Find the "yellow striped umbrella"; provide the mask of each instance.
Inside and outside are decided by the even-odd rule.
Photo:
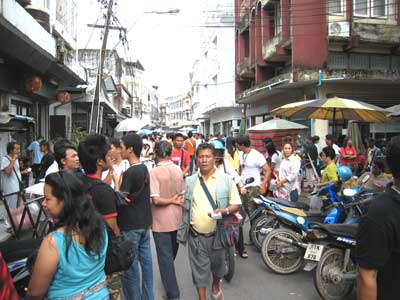
[[[290,118],[318,119],[333,120],[334,123],[337,120],[353,120],[371,123],[376,122],[384,122],[388,121],[387,114],[390,113],[386,109],[373,105],[364,102],[336,97],[335,97],[324,100],[311,100],[292,103],[285,105],[275,109],[270,112],[273,114]]]

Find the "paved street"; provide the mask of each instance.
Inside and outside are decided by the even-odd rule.
[[[257,300],[264,299],[275,300],[288,300],[299,299],[316,300],[320,299],[313,285],[313,273],[301,271],[293,275],[283,276],[274,274],[267,269],[262,260],[260,253],[255,251],[254,247],[246,246],[250,257],[246,260],[236,256],[236,269],[234,277],[230,283],[224,281],[222,286],[226,300],[236,299]],[[187,255],[187,248],[181,246],[178,255],[176,262],[178,280],[181,291],[181,299],[187,300],[196,299],[196,291],[192,283],[190,268]],[[157,266],[157,263],[154,246],[153,253],[155,289],[155,300],[162,300],[162,286]]]

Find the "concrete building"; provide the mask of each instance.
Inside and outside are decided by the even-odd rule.
[[[276,107],[292,102],[327,97],[335,95],[340,97],[363,101],[383,107],[387,107],[397,104],[400,98],[400,50],[399,46],[400,34],[400,2],[396,0],[362,0],[358,1],[344,0],[315,1],[303,0],[235,0],[236,47],[236,98],[238,102],[246,105],[247,125],[251,126],[262,122],[270,118],[269,111]],[[317,120],[310,124],[313,133],[322,136],[331,130],[327,121]],[[363,134],[367,133],[370,125],[365,125]],[[339,122],[339,129],[347,125]]]
[[[101,133],[111,136],[113,137],[114,129],[118,122],[132,115],[131,110],[133,98],[126,86],[125,78],[127,73],[126,63],[120,56],[116,50],[107,50],[105,56],[102,87],[100,95],[100,122]],[[100,49],[78,49],[79,64],[86,70],[88,85],[85,95],[79,99],[75,100],[69,108],[71,109],[72,127],[78,129],[88,131],[90,122],[90,117],[96,82],[100,56]]]
[[[178,129],[182,127],[195,125],[196,124],[192,121],[193,119],[191,100],[190,93],[186,94],[183,94],[166,98],[165,101],[165,116],[165,126],[170,129]]]
[[[192,103],[194,115],[194,119],[200,125],[200,129],[203,133],[224,134],[229,134],[238,131],[242,114],[241,106],[235,103],[234,82],[235,65],[234,62],[234,37],[235,31],[234,29],[233,0],[227,1],[206,1],[205,7],[212,8],[213,12],[209,14],[205,22],[206,25],[202,33],[201,40],[202,47],[198,59],[194,62],[193,69],[191,76],[192,88]]]
[[[69,9],[66,11],[76,17],[76,0],[52,1],[30,1],[0,0],[0,39],[4,42],[0,43],[0,105],[1,109],[0,134],[0,156],[4,156],[6,143],[11,140],[15,140],[21,144],[23,152],[28,144],[39,134],[49,138],[51,132],[49,106],[53,103],[64,101],[75,97],[74,90],[77,85],[85,83],[83,72],[80,72],[75,60],[74,44],[76,39],[76,29],[73,17],[64,22],[61,10],[64,6]]]
[[[125,83],[127,88],[133,97],[133,116],[140,119],[151,127],[158,127],[160,123],[158,115],[159,107],[159,101],[160,97],[158,91],[158,87],[152,84],[148,78],[145,69],[140,61],[138,60],[131,62],[126,62],[128,72],[125,78]]]

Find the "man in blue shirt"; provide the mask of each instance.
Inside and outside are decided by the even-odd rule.
[[[39,181],[40,165],[43,154],[40,150],[40,142],[45,139],[41,136],[38,136],[37,140],[32,142],[28,147],[27,150],[31,152],[33,152],[32,169],[34,179],[36,184]]]

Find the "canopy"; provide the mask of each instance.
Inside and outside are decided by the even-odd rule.
[[[122,121],[116,126],[115,130],[118,132],[123,132],[138,131],[146,125],[142,120],[134,118],[130,118]]]
[[[277,118],[265,122],[252,127],[248,128],[248,131],[260,131],[277,130],[281,130],[296,129],[300,130],[308,128],[307,126],[286,120]]]

